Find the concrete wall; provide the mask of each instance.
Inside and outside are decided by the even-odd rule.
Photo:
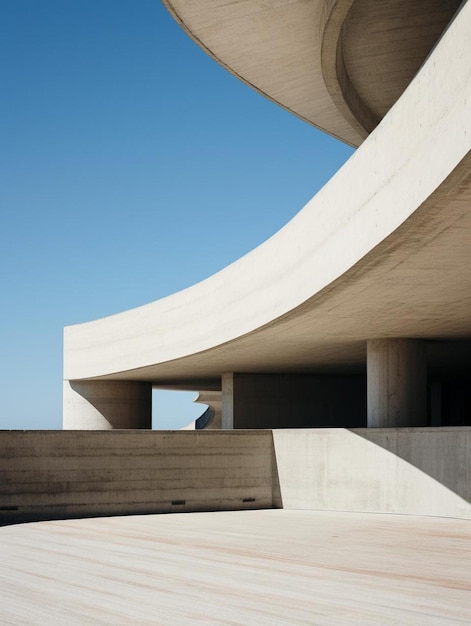
[[[267,508],[281,505],[275,487],[273,445],[271,431],[226,433],[218,431],[206,432],[175,431],[163,432],[128,431],[68,432],[62,431],[1,431],[0,439],[0,523],[88,516],[187,511]]]
[[[372,429],[317,429],[241,431],[179,431],[157,432],[135,431],[74,431],[0,431],[0,523],[87,516],[281,507],[285,508],[377,512],[471,518],[471,427],[454,428]]]
[[[273,435],[283,508],[374,512],[471,518],[471,427],[462,428],[360,429],[274,430]]]
[[[359,427],[366,426],[366,376],[355,376],[280,375],[276,374],[234,374],[232,382],[233,398],[233,428],[283,428],[336,427]]]

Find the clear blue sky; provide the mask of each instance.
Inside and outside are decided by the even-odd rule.
[[[62,408],[62,332],[65,325],[91,320],[155,300],[202,280],[260,244],[293,217],[351,154],[351,149],[302,122],[246,87],[210,59],[183,33],[158,0],[3,0],[0,4],[0,83],[3,89],[0,104],[0,394],[0,428],[60,428]],[[180,426],[202,412],[202,408],[163,393],[158,397],[159,427]]]

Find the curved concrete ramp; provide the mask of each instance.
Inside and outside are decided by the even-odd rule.
[[[291,371],[320,368],[361,366],[365,361],[365,341],[377,337],[455,338],[468,336],[471,332],[470,279],[471,251],[468,234],[471,229],[470,199],[471,95],[470,49],[471,4],[465,4],[408,88],[350,160],[287,226],[259,248],[212,277],[184,291],[154,303],[110,317],[65,329],[64,373],[67,380],[89,378],[148,381],[158,384],[196,380],[218,381],[223,372]]]
[[[278,510],[147,516],[37,523],[0,528],[0,619],[3,624],[34,625],[180,625],[286,626],[307,625],[372,625],[445,626],[469,624],[471,612],[471,524],[459,520],[383,515]]]

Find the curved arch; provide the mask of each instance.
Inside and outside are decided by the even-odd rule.
[[[378,124],[379,120],[360,97],[351,80],[346,68],[343,50],[344,28],[349,13],[356,0],[332,0],[327,3],[323,21],[321,51],[321,66],[326,85],[334,103],[343,116],[362,137],[366,138]]]
[[[353,146],[358,146],[366,135],[360,133],[331,106],[331,98],[324,82],[319,61],[323,24],[327,1],[323,0],[290,0],[273,3],[244,0],[238,3],[216,2],[209,0],[200,0],[196,5],[180,0],[161,0],[166,8],[190,38],[219,64],[241,81],[268,99],[304,121]]]
[[[361,136],[366,137],[376,127],[410,82],[452,19],[462,0],[417,0],[413,2],[406,0],[378,0],[372,3],[367,0],[330,0],[325,3],[321,24],[321,64],[326,86],[338,110],[349,123]]]

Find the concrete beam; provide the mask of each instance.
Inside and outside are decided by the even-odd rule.
[[[384,428],[389,427],[422,426],[426,425],[427,417],[426,411],[427,392],[426,350],[424,341],[407,339],[376,339],[367,341],[367,426]]]
[[[221,427],[223,429],[234,429],[234,373],[224,373],[221,378],[222,396],[222,404]]]

